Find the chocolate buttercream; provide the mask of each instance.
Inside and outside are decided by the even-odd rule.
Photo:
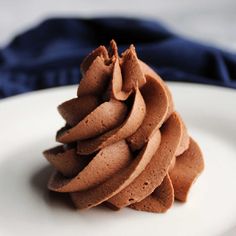
[[[100,46],[85,58],[81,65],[81,72],[83,77],[78,88],[77,97],[63,103],[57,109],[67,124],[57,132],[56,140],[63,145],[44,151],[44,157],[55,167],[48,183],[48,188],[53,191],[66,193],[70,194],[73,203],[79,209],[87,209],[105,202],[113,209],[118,209],[128,206],[133,209],[152,212],[165,212],[172,206],[174,199],[185,202],[192,184],[204,169],[204,163],[201,151],[197,144],[188,134],[187,129],[179,114],[175,111],[172,97],[169,89],[162,79],[147,65],[138,58],[133,44],[119,57],[116,43],[112,40],[108,51],[105,46]]]

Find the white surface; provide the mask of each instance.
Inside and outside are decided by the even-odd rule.
[[[54,16],[83,16],[88,17],[96,15],[119,15],[145,17],[150,17],[155,19],[159,19],[172,29],[180,34],[220,46],[228,49],[236,51],[236,0],[164,0],[122,0],[118,1],[102,0],[97,1],[91,0],[69,0],[65,1],[53,0],[26,0],[22,1],[12,0],[0,0],[0,46],[9,41],[16,33],[26,29],[36,24],[46,18]]]
[[[99,236],[118,235],[150,235],[200,236],[222,235],[236,227],[236,186],[235,182],[236,176],[236,108],[236,94],[233,90],[214,87],[181,83],[169,83],[173,94],[177,109],[183,117],[191,134],[199,143],[204,153],[206,166],[204,172],[193,187],[189,200],[186,204],[176,204],[165,214],[157,214],[142,212],[126,209],[116,212],[103,208],[97,208],[86,211],[77,211],[73,210],[51,195],[46,189],[46,184],[50,170],[41,153],[45,149],[54,145],[54,137],[56,130],[64,123],[56,111],[56,106],[65,100],[73,97],[76,93],[76,87],[72,86],[27,94],[6,99],[0,102],[0,115],[1,119],[0,126],[1,133],[0,138],[1,147],[0,152],[0,235],[8,236],[19,235],[58,235],[79,235],[88,236],[95,235]],[[236,235],[236,229],[230,235]]]

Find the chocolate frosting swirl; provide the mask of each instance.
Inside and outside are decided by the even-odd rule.
[[[50,190],[58,192],[69,193],[76,207],[80,209],[90,208],[105,202],[114,209],[118,209],[128,206],[134,209],[155,212],[164,212],[171,207],[175,198],[181,201],[186,201],[189,190],[192,184],[204,168],[204,164],[201,150],[195,141],[189,137],[187,130],[179,114],[175,111],[171,94],[167,86],[159,76],[148,66],[138,58],[133,44],[119,57],[116,43],[112,40],[108,51],[104,46],[100,46],[85,58],[81,65],[81,72],[83,77],[78,88],[77,97],[63,103],[57,109],[66,122],[65,126],[57,132],[56,140],[63,145],[44,151],[44,155],[55,169],[47,185]]]

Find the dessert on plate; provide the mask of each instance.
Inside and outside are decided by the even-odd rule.
[[[116,43],[112,39],[109,50],[103,46],[98,47],[85,58],[81,65],[82,79],[78,88],[76,97],[59,105],[57,109],[65,121],[65,126],[57,132],[56,139],[61,145],[45,151],[44,155],[54,168],[47,187],[52,191],[69,194],[76,208],[81,209],[91,208],[103,203],[114,209],[126,207],[149,212],[165,212],[171,207],[175,199],[185,202],[192,185],[204,168],[204,163],[202,153],[196,141],[189,135],[186,127],[180,115],[175,110],[171,94],[166,84],[150,67],[138,58],[133,44],[119,56]]]

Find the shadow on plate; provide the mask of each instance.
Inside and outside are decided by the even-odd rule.
[[[65,193],[59,193],[50,191],[47,189],[47,185],[48,181],[53,169],[51,166],[47,165],[37,171],[32,177],[30,181],[31,184],[36,193],[43,196],[43,198],[47,204],[47,205],[55,207],[60,207],[67,208],[72,210],[75,209],[69,195]]]

